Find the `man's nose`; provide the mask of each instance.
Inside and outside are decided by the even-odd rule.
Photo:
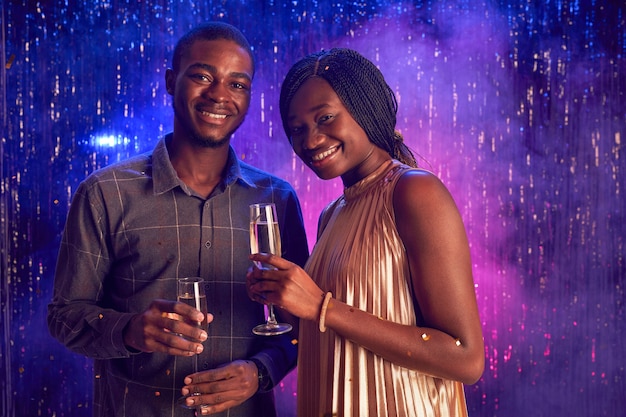
[[[212,100],[216,102],[222,102],[228,100],[228,91],[226,87],[223,83],[218,81],[214,81],[209,85],[206,88],[203,92],[203,96]]]

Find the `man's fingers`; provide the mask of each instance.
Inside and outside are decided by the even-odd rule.
[[[192,321],[200,322],[204,320],[204,315],[200,311],[193,307],[184,303],[180,302],[175,302],[171,311],[180,315]]]

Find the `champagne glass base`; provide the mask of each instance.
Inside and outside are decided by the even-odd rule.
[[[253,328],[252,332],[257,335],[265,336],[269,336],[280,335],[288,332],[292,330],[292,325],[285,323],[266,323],[257,326]]]

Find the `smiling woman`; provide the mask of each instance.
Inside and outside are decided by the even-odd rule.
[[[462,417],[468,415],[462,383],[473,384],[481,377],[484,365],[482,332],[474,287],[468,242],[460,214],[446,187],[431,173],[416,168],[414,158],[395,130],[397,104],[380,71],[368,60],[354,50],[337,48],[307,56],[298,61],[287,74],[281,90],[280,108],[285,130],[297,155],[322,179],[342,178],[344,194],[328,205],[320,217],[317,242],[304,270],[276,255],[268,259],[254,254],[252,260],[268,262],[278,270],[253,270],[248,277],[248,285],[254,299],[276,304],[301,319],[298,370],[298,415],[303,417],[329,415],[382,417],[413,414],[417,410],[424,410],[424,415]]]

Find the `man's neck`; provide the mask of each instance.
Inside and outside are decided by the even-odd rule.
[[[229,153],[229,142],[217,148],[213,148],[191,145],[188,141],[183,142],[173,139],[168,145],[168,151],[172,165],[180,179],[188,186],[200,195],[206,198],[210,195],[213,190],[221,181],[224,175]]]

